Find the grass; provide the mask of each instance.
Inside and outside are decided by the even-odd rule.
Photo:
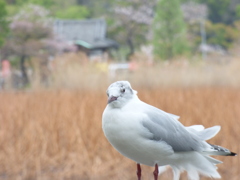
[[[100,180],[116,179],[123,180],[136,179],[136,166],[134,162],[124,157],[113,149],[104,136],[101,127],[101,119],[102,113],[106,105],[106,97],[104,87],[97,88],[88,90],[84,89],[75,90],[71,89],[65,90],[40,90],[20,92],[0,92],[0,180],[55,180],[89,180],[93,179]],[[238,88],[217,87],[179,88],[173,87],[157,88],[138,88],[142,86],[133,86],[138,92],[140,98],[144,101],[160,108],[168,112],[181,116],[180,121],[187,126],[195,124],[202,124],[206,127],[221,124],[222,128],[219,134],[208,142],[226,147],[239,154],[240,152],[239,146],[240,138],[239,134],[240,128],[239,122],[240,118],[240,92]],[[222,179],[227,179],[236,180],[240,178],[239,157],[217,157],[217,159],[222,160],[223,164],[218,165]],[[152,173],[153,169],[143,165],[143,179],[152,179]],[[172,175],[169,170],[158,179],[171,179]],[[181,179],[185,179],[185,174]]]
[[[115,76],[109,76],[108,69],[108,64],[88,63],[87,59],[76,54],[60,55],[51,65],[52,69],[47,82],[47,87],[42,87],[40,71],[35,73],[31,88],[25,91],[0,91],[0,180],[104,180],[113,179],[125,180],[136,179],[136,164],[118,153],[107,141],[103,134],[101,126],[101,117],[107,101],[105,92],[108,85],[113,81],[125,79],[130,81],[134,89],[138,91],[140,99],[166,111],[181,116],[180,121],[185,125],[202,124],[206,127],[221,125],[222,129],[218,135],[208,142],[217,144],[230,149],[239,154],[240,138],[239,134],[240,128],[239,122],[240,116],[240,93],[239,89],[240,75],[238,58],[217,60],[217,62],[192,60],[192,61],[181,60],[164,62],[148,65],[144,56],[133,57],[138,60],[137,70],[133,72],[125,71],[117,71]],[[239,159],[238,157],[217,157],[223,164],[218,165],[222,179],[238,180],[240,176]],[[151,167],[143,166],[143,179],[153,179]],[[161,175],[159,179],[172,179],[172,174],[170,170]],[[181,180],[186,179],[186,174],[183,174]]]
[[[115,71],[115,74],[110,72],[108,63],[88,62],[90,61],[80,54],[66,54],[56,57],[49,65],[51,71],[44,75],[40,73],[41,69],[36,68],[31,79],[32,80],[31,89],[40,89],[47,84],[47,88],[62,89],[62,88],[67,89],[95,90],[97,85],[100,91],[105,91],[106,87],[113,81],[125,79],[130,81],[132,85],[136,88],[148,87],[149,88],[166,88],[173,87],[171,88],[182,87],[207,87],[211,86],[240,88],[240,64],[239,57],[230,57],[220,56],[217,58],[202,60],[192,58],[191,60],[185,59],[184,58],[170,61],[164,61],[152,64],[146,62],[147,57],[142,54],[136,54],[133,60],[136,64],[136,69],[132,71],[124,70],[119,70]],[[41,79],[45,80],[43,84],[41,84]]]

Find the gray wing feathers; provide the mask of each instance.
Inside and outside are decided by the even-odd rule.
[[[206,143],[201,140],[198,136],[186,130],[184,126],[178,121],[166,112],[160,111],[159,112],[157,108],[149,108],[148,106],[148,110],[144,113],[146,114],[148,118],[142,121],[142,125],[151,133],[152,133],[152,138],[151,140],[159,141],[163,141],[170,145],[173,149],[175,152],[190,151],[201,151],[205,149]]]

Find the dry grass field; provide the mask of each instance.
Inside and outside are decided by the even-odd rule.
[[[102,113],[106,105],[106,100],[105,89],[101,88],[99,91],[93,90],[51,90],[16,92],[0,92],[0,180],[108,180],[112,179],[117,180],[136,180],[135,170],[136,166],[134,162],[122,156],[114,150],[104,137],[101,127],[101,119]],[[184,125],[203,124],[206,128],[217,124],[222,126],[220,133],[209,142],[226,147],[239,154],[240,152],[240,92],[239,88],[214,87],[182,88],[136,88],[141,99],[168,112],[181,116],[180,120]],[[225,163],[218,165],[222,179],[236,180],[240,179],[240,169],[239,156],[235,157],[216,157]],[[143,165],[143,180],[153,179],[152,174],[153,169]],[[172,179],[171,171],[167,171],[158,178],[161,180]],[[185,173],[180,180],[186,179]]]

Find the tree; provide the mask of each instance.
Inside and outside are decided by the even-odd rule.
[[[59,18],[60,19],[82,19],[86,18],[89,14],[89,12],[87,8],[83,6],[77,5],[73,5],[75,6],[71,6],[65,9],[64,11],[60,10],[55,13],[55,17]]]
[[[209,10],[209,14],[208,16],[209,20],[213,22],[214,23],[221,23],[231,25],[235,23],[233,22],[240,18],[236,15],[238,14],[238,5],[240,5],[240,1],[238,0],[197,0],[201,3],[203,3],[207,4]]]
[[[206,25],[207,36],[207,40],[208,44],[216,45],[220,45],[222,47],[226,50],[227,50],[232,47],[233,43],[240,37],[239,32],[239,31],[237,28],[220,23],[212,24],[211,22],[207,22]]]
[[[177,55],[182,54],[188,51],[188,46],[186,36],[186,26],[183,17],[179,2],[178,0],[159,0],[157,4],[156,9],[154,20],[154,40],[153,38],[154,51],[155,55],[163,59],[169,59]]]
[[[77,0],[67,0],[69,1],[61,0],[17,0],[13,1],[8,1],[8,10],[11,15],[14,15],[21,8],[29,4],[32,4],[41,6],[49,10],[50,13],[51,11],[51,15],[57,18],[62,19],[82,19],[88,17],[90,13],[88,9],[84,6],[79,5],[77,2]],[[64,12],[63,10],[64,8]]]
[[[139,1],[131,0],[127,0],[125,1],[117,1],[112,4],[111,12],[112,14],[108,20],[110,21],[108,21],[110,25],[109,30],[110,28],[110,33],[113,37],[115,39],[123,45],[127,46],[129,51],[127,55],[127,59],[133,54],[134,54],[136,48],[140,46],[142,44],[147,42],[149,33],[149,25],[152,23],[153,7],[155,3],[154,2],[150,2],[146,0],[137,0]]]
[[[5,37],[6,38],[8,31],[8,21],[6,19],[7,15],[6,6],[6,2],[5,4],[4,0],[0,0],[0,48],[3,45],[4,41]]]
[[[38,5],[43,7],[47,9],[52,11],[56,5],[57,4],[57,0],[5,0],[7,5],[6,7],[7,9],[8,15],[11,17],[15,15],[25,6],[31,4]]]
[[[239,19],[240,17],[240,4],[236,6],[236,14]]]
[[[52,6],[56,3],[54,0],[16,0],[16,4],[22,6],[20,5],[33,4],[38,5],[43,7],[48,8]]]
[[[33,56],[37,56],[39,57],[44,56],[47,52],[51,52],[52,48],[48,46],[48,40],[52,38],[51,21],[48,16],[49,12],[42,7],[35,5],[27,5],[21,9],[19,13],[14,16],[10,25],[10,37],[5,45],[4,49],[7,53],[19,57],[19,66],[21,71],[22,77],[23,85],[27,85],[30,81],[27,73],[26,60]]]
[[[109,15],[109,11],[114,5],[116,3],[115,0],[74,0],[76,1],[78,5],[85,6],[88,10],[89,12],[89,16],[94,17],[103,17],[101,16]]]

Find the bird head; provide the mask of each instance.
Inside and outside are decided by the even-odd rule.
[[[113,107],[121,107],[123,106],[137,94],[137,91],[133,90],[131,87],[130,83],[127,81],[118,81],[114,83],[113,83],[108,87],[107,92],[108,100],[108,104]]]

